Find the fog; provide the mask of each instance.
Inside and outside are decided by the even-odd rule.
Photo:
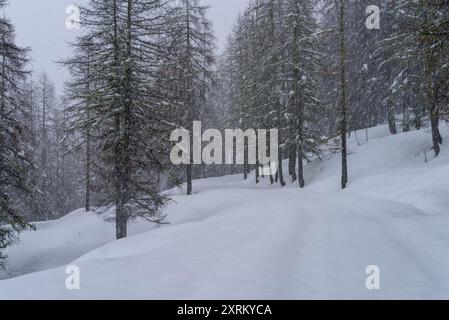
[[[60,0],[15,0],[10,2],[6,10],[6,14],[13,22],[16,28],[17,37],[17,41],[19,45],[31,48],[32,67],[33,71],[38,73],[45,70],[54,82],[58,91],[62,90],[64,81],[68,78],[67,71],[55,62],[70,55],[71,49],[67,44],[77,36],[77,31],[67,29],[65,25],[67,6],[74,3],[82,3],[82,1]],[[214,26],[215,32],[217,39],[217,52],[221,52],[225,45],[226,39],[231,31],[235,20],[239,13],[244,10],[248,0],[203,0],[203,3],[210,6],[209,17]]]

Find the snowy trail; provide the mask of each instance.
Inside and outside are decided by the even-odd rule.
[[[428,217],[404,204],[352,195],[321,194],[312,191],[229,189],[208,190],[195,197],[208,199],[208,211],[215,213],[206,217],[202,211],[190,219],[180,218],[177,224],[106,245],[74,262],[82,269],[82,290],[74,292],[66,290],[64,267],[1,282],[0,287],[0,298],[65,298],[69,299],[88,298],[167,298],[194,299],[219,298],[228,299],[251,298],[268,299],[315,298],[449,298],[449,281],[441,282],[449,268],[448,235],[444,236],[443,229],[435,228],[440,220],[447,222],[447,217]],[[375,292],[365,289],[365,268],[373,264],[378,265],[382,273],[382,290]],[[174,212],[186,205],[184,197],[177,197],[177,204],[169,208]],[[29,287],[30,283],[40,283],[46,285]],[[231,207],[227,206],[231,197],[234,201]]]

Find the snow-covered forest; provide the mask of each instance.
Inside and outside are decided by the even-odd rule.
[[[262,298],[449,298],[449,285],[445,272],[449,267],[449,148],[444,144],[449,137],[449,4],[436,0],[249,0],[246,10],[237,17],[223,53],[217,50],[213,24],[208,15],[208,7],[200,0],[86,0],[79,6],[80,28],[77,38],[69,44],[73,54],[55,62],[71,76],[59,93],[47,72],[33,73],[30,49],[16,44],[14,22],[5,16],[0,18],[0,261],[0,298]],[[191,142],[195,139],[194,123],[200,121],[203,129],[215,129],[216,135],[200,141],[203,146],[228,130],[274,129],[278,130],[277,157],[267,175],[257,153],[255,165],[250,160],[250,139],[244,139],[242,164],[195,163],[193,144],[187,151],[189,164],[173,164],[173,131],[183,129]],[[64,286],[66,265],[78,265],[82,271],[82,290],[68,291]],[[377,264],[383,275],[382,290],[370,291],[365,286],[365,268]],[[255,144],[273,148],[272,142],[261,142],[257,135]],[[7,0],[0,0],[0,8],[7,5]]]

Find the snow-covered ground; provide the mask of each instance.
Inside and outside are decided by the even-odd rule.
[[[54,221],[34,223],[37,231],[22,232],[19,244],[8,249],[7,270],[0,270],[0,280],[34,272],[61,266],[70,262],[88,252],[103,245],[115,240],[115,228],[114,224],[105,222],[105,216],[111,217],[111,212],[105,212],[103,216],[100,216],[95,213],[88,213],[82,208],[71,213],[59,220]],[[154,225],[144,221],[130,224],[130,234],[134,235],[154,229]]]
[[[256,187],[252,178],[242,183],[240,175],[195,181],[196,194],[189,197],[175,192],[172,203],[165,209],[171,224],[157,228],[142,222],[131,225],[132,237],[113,242],[114,226],[98,216],[78,211],[60,220],[38,225],[38,232],[23,232],[21,244],[9,250],[11,276],[44,270],[0,282],[0,299],[24,298],[29,299],[216,299],[305,299],[338,298],[375,299],[424,298],[449,299],[449,147],[445,145],[439,158],[434,159],[430,148],[430,132],[426,130],[390,136],[385,125],[369,130],[370,141],[365,144],[363,132],[358,135],[363,144],[359,146],[353,134],[350,140],[350,185],[344,192],[339,189],[340,157],[336,155],[306,165],[307,188],[301,190],[294,184],[284,188],[270,186],[266,180]],[[366,267],[374,264],[380,268],[380,290],[369,291],[365,285]],[[80,268],[80,290],[66,290],[66,267],[69,263]],[[449,129],[443,123],[442,134],[449,142]]]

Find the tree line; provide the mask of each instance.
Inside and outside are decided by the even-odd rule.
[[[286,177],[304,187],[307,182],[304,178],[304,163],[320,157],[324,146],[338,149],[342,156],[341,186],[345,189],[349,181],[347,136],[365,128],[369,139],[367,128],[386,123],[392,135],[430,125],[432,138],[432,149],[437,157],[443,140],[439,131],[440,122],[447,119],[448,110],[449,12],[447,2],[424,0],[373,1],[337,0],[312,1],[304,0],[251,0],[247,8],[239,17],[228,43],[226,53],[219,59],[215,80],[214,95],[220,97],[211,101],[220,111],[220,127],[259,128],[278,128],[280,136],[278,171],[270,180],[285,185]],[[375,29],[367,27],[367,8],[375,4],[379,9],[380,27]],[[240,170],[245,178],[257,167],[245,165]],[[283,171],[283,159],[288,159],[288,173]],[[261,180],[256,169],[256,184]]]

